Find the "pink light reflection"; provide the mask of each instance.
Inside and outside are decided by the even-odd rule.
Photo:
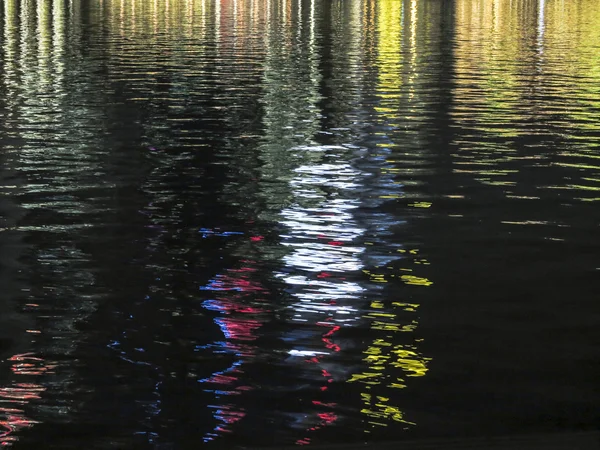
[[[11,447],[18,439],[17,433],[23,429],[31,427],[38,422],[28,417],[23,408],[32,400],[40,399],[41,394],[47,389],[38,383],[26,382],[16,383],[14,382],[7,386],[0,387],[0,404],[5,406],[0,406],[0,446],[5,447]],[[12,362],[11,370],[14,375],[19,376],[38,376],[44,374],[51,373],[55,368],[57,364],[49,364],[41,358],[37,357],[32,353],[24,353],[11,356],[8,361]]]

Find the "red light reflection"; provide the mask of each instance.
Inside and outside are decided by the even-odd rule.
[[[212,291],[215,297],[206,304],[210,309],[221,313],[214,319],[220,328],[226,340],[220,346],[227,352],[236,355],[236,362],[229,368],[223,371],[214,373],[208,378],[201,381],[208,389],[216,394],[215,400],[222,398],[228,398],[227,404],[219,403],[210,406],[214,409],[213,416],[218,422],[214,429],[203,440],[210,441],[224,433],[230,433],[232,425],[244,418],[246,413],[240,405],[231,402],[233,396],[240,395],[254,388],[247,385],[240,385],[240,381],[244,379],[243,364],[256,356],[256,347],[250,343],[258,337],[256,332],[263,324],[260,319],[268,310],[261,308],[260,304],[266,291],[260,282],[250,277],[259,273],[254,260],[242,260],[242,267],[229,269],[224,273],[217,275],[203,290]],[[260,242],[263,236],[254,236],[251,241]]]
[[[0,406],[0,446],[5,447],[11,447],[19,438],[15,435],[21,430],[32,426],[38,422],[27,417],[24,408],[31,400],[39,399],[41,394],[46,388],[38,384],[30,382],[14,383],[0,388],[0,404],[8,406]],[[14,375],[23,376],[36,376],[52,372],[56,365],[54,364],[48,364],[41,358],[35,356],[31,353],[15,354],[7,360],[13,362],[11,370]]]

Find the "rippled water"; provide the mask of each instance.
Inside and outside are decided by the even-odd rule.
[[[128,0],[66,1],[2,0],[0,42],[0,445],[22,448],[82,448],[113,449],[362,442],[412,437],[496,434],[594,428],[598,423],[600,243],[600,4],[594,0],[346,0]]]

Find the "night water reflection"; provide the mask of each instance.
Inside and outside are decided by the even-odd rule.
[[[599,102],[600,98],[599,6],[593,0],[462,0],[454,2],[407,0],[322,1],[318,0],[108,0],[93,2],[4,0],[1,11],[0,122],[0,306],[0,444],[17,448],[80,448],[82,435],[93,448],[181,448],[216,445],[312,444],[432,436],[586,428],[597,424],[595,354],[598,319],[592,295],[598,279]]]

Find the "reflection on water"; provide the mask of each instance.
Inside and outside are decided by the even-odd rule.
[[[597,130],[596,114],[598,94],[596,87],[598,55],[593,49],[598,47],[598,36],[589,34],[589,30],[598,26],[598,5],[556,1],[526,2],[521,3],[464,1],[457,6],[456,22],[457,34],[456,95],[460,102],[455,102],[452,113],[465,129],[457,146],[455,171],[473,174],[474,178],[485,185],[501,187],[506,196],[525,201],[555,199],[565,191],[573,191],[572,201],[596,201],[594,154],[598,146],[588,141]],[[543,220],[507,217],[507,223],[543,225]],[[527,183],[533,176],[536,180],[536,191],[532,193]],[[531,195],[527,195],[521,190],[528,190]]]
[[[0,122],[0,306],[0,444],[17,447],[79,448],[81,435],[95,448],[148,448],[230,444],[265,445],[376,440],[413,436],[514,432],[591,426],[597,422],[593,350],[598,322],[591,293],[599,271],[596,204],[599,199],[600,7],[592,0],[463,0],[452,2],[401,0],[314,1],[110,0],[95,2],[4,0],[1,11]]]
[[[283,258],[284,269],[277,275],[289,286],[287,290],[292,298],[288,307],[289,317],[283,339],[290,341],[289,357],[286,362],[298,366],[293,372],[300,374],[298,382],[320,380],[319,390],[313,394],[314,413],[302,421],[302,427],[311,433],[338,420],[337,404],[327,392],[331,383],[345,381],[348,369],[342,355],[356,351],[349,344],[338,341],[338,335],[342,327],[353,327],[360,319],[360,309],[364,289],[359,282],[350,279],[363,267],[361,255],[365,250],[359,241],[364,232],[353,217],[353,212],[359,205],[360,180],[361,174],[344,161],[350,152],[343,147],[329,146],[291,148],[298,156],[304,154],[306,164],[295,168],[296,176],[290,182],[295,202],[281,212],[281,223],[290,229],[281,236],[282,242],[291,251]],[[302,437],[297,442],[309,444],[311,437]],[[297,412],[298,416],[307,413],[306,409]]]
[[[429,264],[427,260],[419,257],[417,248],[407,248],[406,243],[398,242],[391,229],[406,225],[406,218],[397,214],[375,210],[363,218],[368,224],[368,254],[372,263],[365,271],[373,288],[364,317],[370,321],[370,333],[372,340],[364,351],[365,366],[347,381],[360,383],[363,387],[360,395],[363,405],[361,411],[366,417],[365,433],[395,421],[402,429],[415,424],[405,417],[403,405],[398,404],[393,391],[409,387],[411,377],[425,376],[428,359],[418,349],[419,338],[414,335],[418,324],[416,313],[419,301],[408,298],[409,291],[384,287],[401,283],[410,286],[428,287],[433,283],[420,273],[418,264]],[[416,42],[428,37],[427,31],[421,28],[419,20],[423,5],[416,2],[405,3],[378,1],[376,29],[378,33],[377,49],[375,59],[379,74],[373,89],[377,100],[372,104],[377,114],[372,124],[374,131],[369,134],[371,151],[361,159],[360,165],[368,167],[373,179],[371,183],[371,206],[375,197],[379,207],[412,196],[404,187],[415,184],[418,173],[428,173],[428,152],[420,146],[409,152],[415,141],[423,139],[421,124],[431,127],[421,109],[430,107],[421,86],[429,71],[420,69],[421,63]],[[423,199],[408,202],[411,208],[430,208],[432,203]],[[395,132],[401,126],[407,131],[401,134]],[[406,134],[411,135],[412,146]]]
[[[15,433],[25,428],[31,427],[37,422],[29,418],[24,412],[23,407],[33,400],[40,398],[40,394],[46,390],[45,386],[29,382],[15,382],[19,380],[27,379],[31,379],[32,376],[41,375],[53,370],[55,366],[51,365],[44,365],[43,360],[30,354],[17,354],[7,359],[11,364],[11,369],[15,377],[15,381],[11,385],[0,388],[0,401],[2,405],[0,408],[0,414],[2,418],[0,422],[0,441],[1,445],[6,446],[10,445],[17,440]]]

